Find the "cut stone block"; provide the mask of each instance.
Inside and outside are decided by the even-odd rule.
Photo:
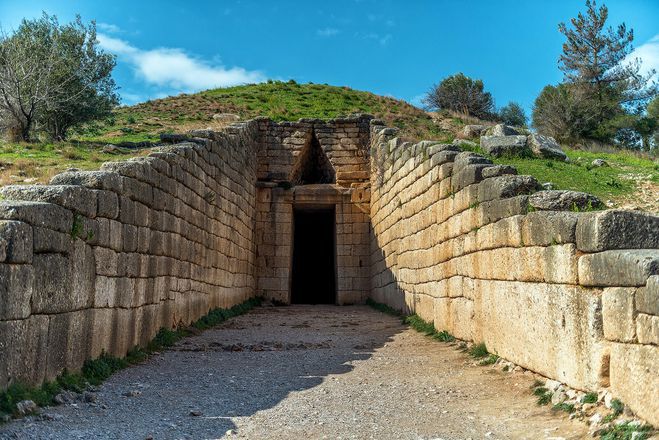
[[[612,394],[628,405],[633,412],[655,426],[659,424],[659,381],[656,376],[659,369],[659,346],[632,344],[613,343],[611,348],[610,369],[610,382]]]
[[[634,296],[636,289],[632,288],[607,288],[603,290],[602,299],[602,314],[604,335],[608,340],[620,342],[631,342],[636,340],[636,326],[635,321],[636,313],[634,309]]]
[[[577,227],[577,244],[579,249],[586,252],[595,252],[613,249],[659,249],[659,216],[638,211],[616,210],[608,210],[601,212],[591,213],[581,218]]]
[[[584,255],[579,260],[579,281],[581,285],[588,286],[641,286],[645,285],[649,277],[659,273],[659,250],[614,250]]]
[[[33,235],[31,226],[23,222],[15,221],[0,221],[0,262],[13,263],[31,263],[33,251]]]
[[[31,299],[33,294],[34,272],[34,268],[30,265],[25,264],[17,265],[0,263],[0,320],[25,319],[31,314]]]
[[[511,156],[525,156],[530,154],[530,151],[527,145],[527,140],[526,136],[520,135],[514,135],[512,136],[481,136],[481,147],[483,151],[495,157],[498,157],[506,155]]]

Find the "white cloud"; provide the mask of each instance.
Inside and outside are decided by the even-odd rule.
[[[317,35],[323,37],[331,37],[336,35],[340,33],[340,30],[335,28],[331,28],[327,27],[329,28],[318,29],[316,32]]]
[[[98,23],[97,24],[97,29],[104,32],[111,33],[118,33],[122,32],[121,27],[120,29],[117,25],[106,23],[100,22]]]
[[[627,58],[631,60],[638,58],[642,60],[641,71],[645,74],[654,69],[659,73],[659,33],[651,39],[634,50]],[[658,75],[655,75],[655,79],[657,79]]]
[[[212,65],[204,61],[191,56],[181,49],[175,48],[160,48],[149,50],[143,50],[135,47],[123,40],[111,37],[104,34],[98,34],[99,43],[101,47],[117,55],[122,60],[132,65],[139,77],[143,78],[146,82],[154,85],[173,88],[179,91],[191,92],[205,89],[231,86],[240,84],[261,82],[265,80],[263,74],[257,71],[251,71],[238,67],[227,68],[221,65]]]

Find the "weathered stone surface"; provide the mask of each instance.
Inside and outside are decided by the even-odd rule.
[[[656,397],[659,393],[659,380],[657,380],[657,371],[659,371],[659,346],[615,343],[611,346],[610,371],[610,381],[612,393],[632,409],[634,413],[653,424],[659,424],[659,401]]]
[[[30,263],[32,259],[33,249],[33,241],[32,228],[28,224],[17,221],[0,221],[0,262],[13,263]]]
[[[636,333],[639,343],[644,344],[650,344],[659,345],[659,316],[644,314],[639,314],[636,319]]]
[[[15,185],[11,186],[6,186],[0,189],[0,193],[8,200],[16,200],[52,203],[70,209],[83,215],[92,218],[96,216],[96,193],[81,186],[69,185],[50,185],[36,186]]]
[[[475,138],[481,135],[487,128],[487,126],[483,125],[477,125],[473,124],[475,125],[465,125],[462,131],[462,135],[466,138]]]
[[[454,161],[454,171],[458,172],[464,167],[468,165],[479,164],[492,164],[492,161],[476,153],[470,152],[460,152],[455,156]]]
[[[89,188],[107,190],[117,192],[121,192],[121,177],[117,173],[105,171],[78,171],[76,172],[64,172],[53,177],[50,182],[53,185],[80,185]]]
[[[567,159],[567,155],[563,151],[560,146],[553,137],[552,137],[534,133],[528,136],[527,143],[534,155],[545,158],[557,159],[564,161]]]
[[[524,156],[529,154],[526,136],[520,135],[515,135],[513,136],[481,136],[481,148],[487,153],[496,157],[507,155],[514,156]]]
[[[487,129],[486,135],[490,136],[507,136],[520,135],[520,132],[516,129],[514,127],[503,124],[498,124]]]
[[[48,348],[47,341],[49,316],[32,316],[27,319],[18,320],[0,321],[0,389],[5,389],[11,381],[13,383],[19,381],[23,383],[38,384],[44,381]]]
[[[649,250],[613,250],[584,255],[579,260],[579,283],[586,286],[644,286],[651,275],[659,274],[659,250]]]
[[[31,307],[30,302],[33,294],[34,268],[30,265],[0,264],[0,320],[23,319],[28,317],[31,312]]]
[[[605,362],[605,347],[598,338],[599,316],[599,298],[578,287],[553,284],[538,284],[496,281],[481,281],[479,287],[482,302],[477,308],[484,342],[490,351],[523,367],[537,372],[579,389],[595,389],[600,386]]]
[[[603,329],[605,338],[612,341],[623,342],[633,342],[636,338],[636,326],[635,322],[636,314],[634,307],[634,300],[635,288],[607,288],[603,290],[602,299],[602,309]]]
[[[596,167],[609,166],[607,162],[605,160],[601,159],[594,159],[591,164],[592,166]]]
[[[659,249],[659,216],[638,211],[616,210],[609,210],[590,214],[581,218],[577,227],[577,244],[580,250],[588,252],[596,252],[608,249]]]
[[[576,227],[579,216],[579,214],[572,212],[542,211],[538,211],[527,214],[522,221],[522,239],[524,244],[528,246],[547,246],[555,244],[572,243],[576,243]]]
[[[583,210],[601,207],[604,204],[596,197],[587,193],[565,190],[544,190],[532,194],[529,198],[530,206],[538,210],[567,211],[565,210]]]
[[[659,275],[656,275],[649,277],[645,287],[642,287],[637,290],[636,297],[636,308],[638,312],[659,316]]]
[[[531,194],[540,188],[536,179],[531,176],[505,175],[489,178],[483,181],[478,188],[478,198],[479,202],[483,202],[491,200],[513,197],[518,195]]]
[[[482,175],[482,171],[492,165],[480,163],[465,165],[458,170],[456,170],[451,178],[452,191],[457,192],[468,186],[479,182],[483,179]]]
[[[61,232],[70,232],[73,221],[73,214],[68,210],[57,205],[49,203],[17,201],[0,201],[0,219],[23,221],[34,226],[40,226],[52,229]]]
[[[487,178],[500,176],[505,175],[516,175],[517,171],[515,167],[507,165],[494,165],[494,166],[484,169],[482,175],[484,179]]]

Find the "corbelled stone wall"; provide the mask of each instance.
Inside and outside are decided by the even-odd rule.
[[[572,212],[573,206],[587,207],[592,198],[582,193],[559,191],[538,191],[540,185],[530,176],[517,176],[513,167],[496,166],[482,156],[460,150],[454,146],[425,141],[415,144],[399,140],[396,130],[372,123],[371,219],[373,232],[371,251],[372,299],[413,313],[465,341],[484,342],[491,352],[531,370],[582,390],[610,389],[642,417],[659,424],[659,270],[659,217],[630,211]]]
[[[119,357],[136,345],[145,345],[160,328],[190,323],[216,307],[228,307],[257,295],[289,303],[295,209],[333,208],[336,214],[336,244],[337,304],[362,303],[367,297],[416,314],[461,339],[486,343],[489,350],[515,363],[576,388],[592,390],[607,387],[641,416],[659,425],[659,216],[625,211],[574,212],[573,207],[588,208],[597,200],[587,194],[562,191],[541,191],[535,179],[451,145],[425,141],[413,145],[396,137],[397,132],[366,115],[327,121],[311,120],[276,123],[264,118],[232,126],[220,133],[204,130],[164,138],[177,143],[141,159],[105,164],[99,172],[70,171],[56,176],[49,186],[2,187],[0,206],[0,390],[16,380],[33,384],[52,379],[65,369],[74,371],[104,351]]]
[[[290,302],[290,294],[294,209],[335,206],[336,223],[337,304],[352,304],[366,301],[370,288],[370,218],[369,163],[370,115],[324,120],[304,120],[278,123],[265,119],[258,120],[261,132],[258,171],[256,240],[257,252],[257,290],[261,296],[285,303]],[[314,135],[333,169],[336,184],[292,186],[291,182],[303,156],[304,148],[310,148]]]
[[[255,295],[254,227],[256,198],[255,184],[258,123],[252,122],[232,127],[223,133],[197,132],[190,142],[167,147],[147,157],[103,165],[101,171],[86,172],[74,171],[57,175],[49,186],[2,187],[0,209],[0,390],[15,381],[37,384],[54,378],[64,370],[77,371],[86,359],[98,357],[103,351],[121,357],[136,345],[143,345],[152,339],[160,328],[194,321],[216,307],[229,307]]]
[[[164,135],[163,139],[176,144],[142,158],[103,165],[101,171],[71,171],[55,176],[49,186],[8,186],[0,190],[0,390],[17,381],[35,385],[54,378],[64,370],[77,371],[85,361],[104,352],[120,357],[135,346],[148,344],[160,328],[188,324],[217,307],[229,307],[257,295],[290,303],[293,208],[334,207],[336,214],[337,303],[344,304],[364,302],[370,290],[369,246],[369,115],[323,121],[315,120],[277,123],[263,118],[229,127],[220,133],[201,129],[186,135]],[[311,146],[316,149],[310,157],[322,163],[333,184],[291,186],[298,170],[305,166]]]

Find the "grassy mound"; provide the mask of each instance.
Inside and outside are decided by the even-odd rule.
[[[111,117],[88,124],[77,132],[72,133],[69,141],[62,143],[0,143],[0,185],[16,183],[47,183],[52,176],[69,168],[97,169],[103,162],[121,160],[148,153],[150,148],[106,148],[108,144],[155,142],[161,133],[184,132],[191,129],[206,128],[221,129],[228,123],[212,116],[227,113],[237,115],[243,120],[263,115],[277,121],[317,118],[325,119],[357,113],[368,113],[384,120],[387,125],[400,128],[402,137],[410,139],[430,139],[449,142],[464,125],[475,121],[446,114],[434,115],[436,121],[426,112],[403,101],[349,88],[317,84],[301,84],[290,82],[272,82],[209,90],[193,94],[183,94],[116,109]],[[552,182],[555,188],[590,192],[614,206],[637,207],[651,211],[659,212],[659,166],[651,160],[628,152],[610,153],[595,153],[566,149],[571,162],[567,163],[531,158],[511,158],[495,159],[495,163],[506,163],[516,166],[521,174],[532,174],[541,182]],[[601,158],[609,162],[610,167],[592,168],[590,164],[594,158]]]

